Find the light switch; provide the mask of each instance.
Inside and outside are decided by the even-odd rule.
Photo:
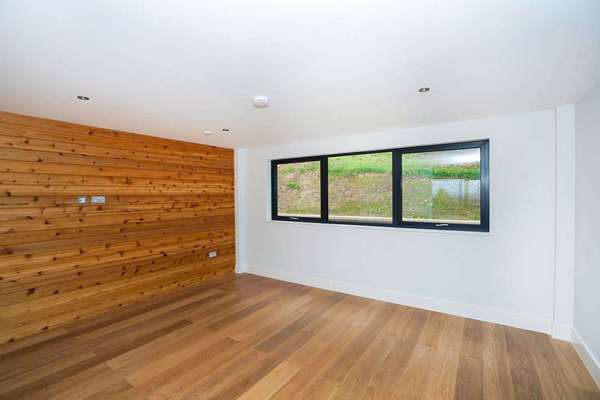
[[[214,251],[210,251],[208,254],[208,258],[213,258],[217,257],[218,253],[215,249]]]
[[[79,204],[85,204],[87,200],[87,197],[85,196],[78,196],[77,200]]]
[[[105,204],[106,200],[106,197],[102,195],[97,195],[99,196],[91,196],[91,203],[94,204]]]

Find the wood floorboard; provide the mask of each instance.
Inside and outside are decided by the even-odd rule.
[[[65,400],[73,399],[174,400],[293,400],[310,399],[340,400],[411,399],[600,399],[600,392],[570,344],[552,339],[547,335],[288,283],[244,274],[161,296],[0,346],[0,399]]]

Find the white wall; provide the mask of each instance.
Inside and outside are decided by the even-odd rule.
[[[238,203],[238,234],[243,248],[238,257],[239,270],[404,304],[551,333],[563,339],[570,339],[573,307],[573,208],[574,106],[562,106],[556,110],[386,132],[277,146],[238,150],[237,189],[244,201]],[[270,221],[270,176],[269,163],[270,159],[479,139],[490,138],[491,188],[491,233],[446,232]]]
[[[364,135],[238,151],[238,190],[243,191],[244,204],[240,204],[239,238],[245,248],[239,256],[240,270],[405,304],[551,333],[554,315],[556,194],[556,114],[554,110]],[[490,138],[491,164],[491,233],[464,233],[314,224],[269,221],[269,159]]]
[[[576,142],[575,219],[575,291],[574,334],[580,353],[596,380],[600,384],[600,242],[598,232],[600,225],[600,164],[599,150],[600,146],[600,86],[598,86],[576,105]]]

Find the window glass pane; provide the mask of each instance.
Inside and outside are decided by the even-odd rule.
[[[320,161],[312,161],[310,162],[288,163],[277,165],[277,194],[278,216],[320,217]]]
[[[409,222],[457,223],[464,224],[480,224],[480,148],[468,149],[402,154],[402,221]]]
[[[328,158],[329,219],[337,221],[347,220],[357,222],[392,223],[392,152],[332,157]]]

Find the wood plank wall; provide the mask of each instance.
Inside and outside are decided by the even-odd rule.
[[[0,112],[0,344],[127,304],[233,272],[235,263],[233,150]],[[77,195],[105,195],[108,199],[104,205],[77,204]],[[207,259],[209,250],[218,250],[219,256]]]

